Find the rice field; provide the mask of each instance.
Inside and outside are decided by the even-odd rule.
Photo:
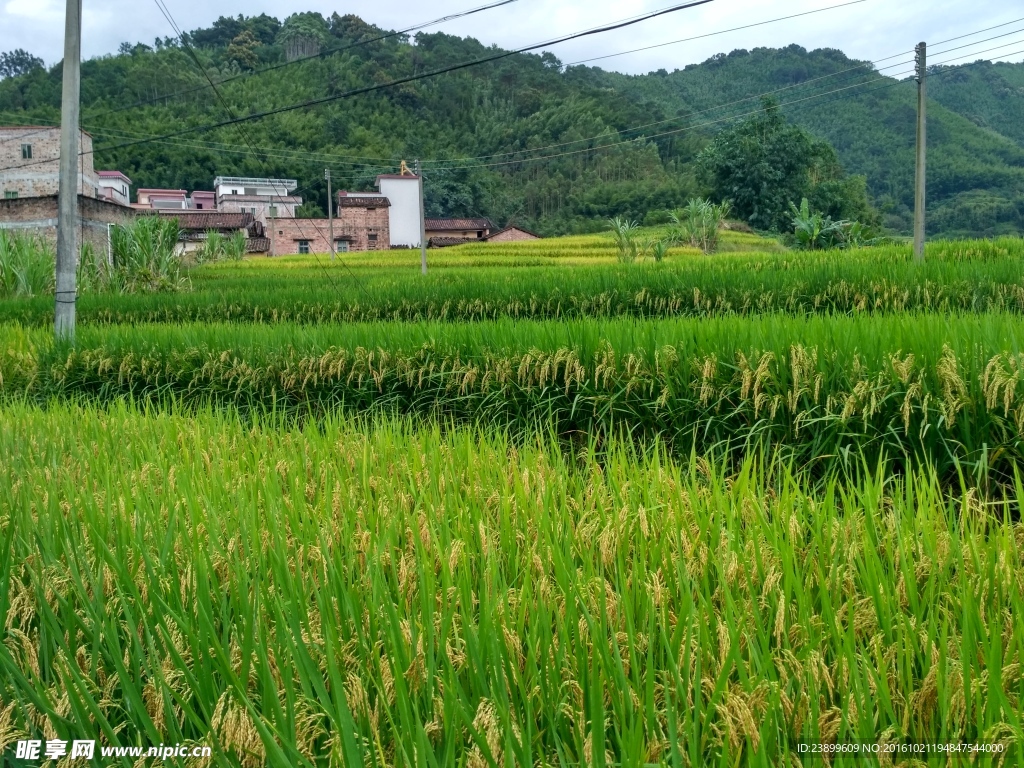
[[[1024,765],[1021,697],[1024,693],[1024,481],[1024,240],[933,242],[922,265],[902,245],[797,254],[754,235],[727,230],[718,255],[674,248],[663,263],[618,264],[608,235],[431,250],[431,273],[418,275],[418,251],[251,260],[196,266],[178,293],[84,295],[74,347],[51,342],[52,298],[0,299],[0,764],[9,765],[18,739],[97,739],[106,745],[207,744],[213,757],[181,764],[228,766],[577,766]],[[921,752],[923,744],[986,745],[983,753]]]

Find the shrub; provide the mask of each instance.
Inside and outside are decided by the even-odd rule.
[[[0,230],[0,297],[28,297],[53,292],[55,277],[55,252],[46,242],[39,238]]]
[[[180,289],[187,283],[181,272],[181,259],[177,249],[179,231],[176,219],[165,219],[155,216],[144,216],[113,228],[112,243],[114,263],[109,275],[108,288],[117,292],[126,293],[175,291]]]
[[[718,249],[719,231],[723,223],[730,213],[731,207],[727,201],[717,205],[706,199],[696,198],[690,200],[685,208],[671,215],[675,227],[673,235],[676,240],[688,243],[708,255]]]
[[[610,224],[618,253],[618,260],[622,263],[634,263],[639,255],[639,245],[637,241],[637,232],[638,226],[637,221],[616,217],[610,220]]]

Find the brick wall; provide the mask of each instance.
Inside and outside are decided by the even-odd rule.
[[[388,209],[384,207],[374,209],[352,208],[341,208],[334,224],[335,239],[347,244],[347,251],[390,250]],[[329,240],[329,223],[327,219],[275,219],[270,233],[273,241],[272,253],[276,255],[295,254],[300,253],[300,241],[307,241],[310,253],[327,254],[331,252]],[[346,246],[339,244],[338,251],[346,250]],[[374,234],[377,240],[370,239]]]
[[[19,127],[15,128],[0,128],[0,168],[7,169],[0,172],[0,193],[16,192],[18,197],[42,197],[58,194],[59,185],[60,128]],[[92,137],[82,131],[79,164],[79,194],[92,198],[98,197],[99,179],[93,168]],[[23,144],[31,147],[31,158],[23,158]]]
[[[31,197],[0,200],[0,229],[41,237],[55,245],[58,210],[58,199],[56,194],[44,197]],[[132,210],[108,201],[79,195],[79,208],[78,235],[81,242],[87,242],[101,255],[107,253],[107,225],[121,223],[133,216]]]

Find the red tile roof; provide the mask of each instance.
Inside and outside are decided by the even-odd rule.
[[[248,212],[242,213],[219,211],[196,211],[190,210],[186,211],[170,210],[153,210],[158,215],[168,218],[176,218],[180,229],[204,232],[209,229],[224,230],[233,230],[248,229],[253,223],[254,219],[253,214]]]
[[[488,229],[492,226],[490,221],[484,218],[427,218],[425,221],[425,230],[477,230]]]

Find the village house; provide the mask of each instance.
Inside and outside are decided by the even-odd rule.
[[[22,197],[42,197],[57,195],[59,186],[60,146],[60,127],[18,126],[14,127],[0,127],[0,172],[0,187],[6,200]],[[93,168],[92,137],[86,131],[80,131],[80,163],[78,189],[79,194],[91,198],[98,198],[99,178]]]
[[[124,206],[130,206],[130,191],[132,183],[128,177],[119,171],[101,171],[97,171],[100,198]]]
[[[176,219],[179,230],[179,252],[188,253],[202,248],[211,231],[216,232],[228,239],[240,232],[245,235],[247,243],[246,253],[268,253],[270,243],[263,225],[253,217],[252,213],[230,212],[211,210],[195,210],[179,211],[163,209],[153,211],[159,217]]]
[[[485,240],[490,233],[492,225],[488,219],[482,218],[426,218],[424,224],[425,234],[429,242],[433,238],[450,239],[457,239],[463,242],[474,240]]]
[[[302,197],[290,194],[299,186],[295,179],[281,179],[217,176],[214,181],[215,206],[218,210],[230,212],[249,212],[266,227],[272,219],[294,219],[296,210],[302,203]]]
[[[18,126],[0,128],[0,189],[4,193],[0,205],[0,229],[24,233],[55,242],[58,213],[60,150],[60,129],[56,127]],[[100,178],[93,166],[92,137],[84,131],[80,133],[81,149],[78,185],[78,225],[81,241],[104,254],[109,249],[109,225],[123,222],[131,213],[131,209],[101,190]]]
[[[507,242],[540,239],[540,236],[524,228],[515,225],[511,225],[492,233],[486,237],[487,242]]]
[[[336,204],[336,215],[333,223],[336,253],[391,249],[389,215],[390,201],[382,195],[374,193],[356,193],[338,192]],[[330,234],[330,222],[326,219],[274,219],[271,232],[272,255],[316,253],[331,253]]]

